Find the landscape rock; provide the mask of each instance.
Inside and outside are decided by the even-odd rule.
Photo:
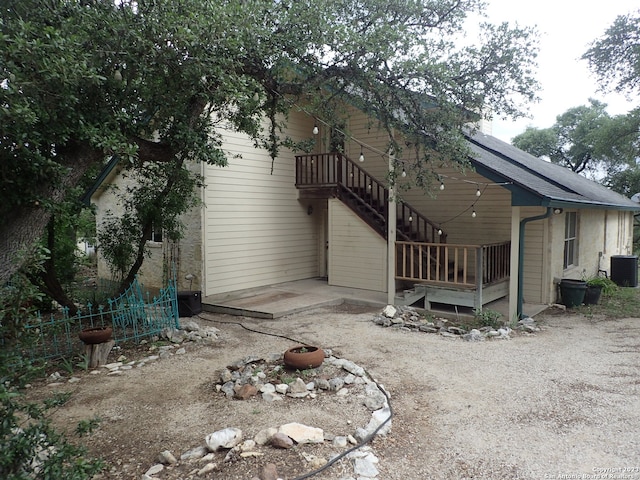
[[[295,381],[290,384],[288,390],[287,395],[294,398],[301,398],[306,397],[309,393],[306,383],[302,379],[298,377]]]
[[[169,450],[165,450],[160,453],[158,457],[158,461],[163,464],[168,465],[173,465],[177,463],[177,459],[175,457]]]
[[[145,473],[145,475],[150,476],[152,476],[159,473],[164,470],[164,465],[160,464],[156,464],[149,468]]]
[[[287,449],[293,447],[294,443],[292,439],[287,435],[281,432],[277,432],[271,437],[270,442],[272,446],[276,448]]]
[[[278,432],[286,435],[299,444],[318,443],[324,443],[324,434],[322,429],[308,426],[295,422],[279,426]]]
[[[265,445],[270,442],[271,438],[277,433],[277,429],[272,427],[265,429],[261,430],[255,435],[254,440],[257,445]]]
[[[210,451],[215,452],[222,448],[226,449],[230,449],[239,444],[242,440],[242,430],[235,428],[225,428],[225,429],[214,432],[208,435],[205,440],[206,444]]]
[[[201,458],[205,456],[208,452],[207,448],[203,446],[200,446],[187,451],[183,453],[180,458],[183,461],[187,461]]]
[[[254,385],[248,384],[237,386],[234,387],[234,394],[235,398],[242,400],[246,400],[258,394],[258,390]]]

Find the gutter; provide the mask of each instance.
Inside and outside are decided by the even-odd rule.
[[[523,312],[523,277],[524,251],[525,227],[527,223],[534,221],[550,218],[554,211],[553,207],[547,207],[546,213],[541,215],[524,218],[520,221],[519,230],[519,241],[518,264],[518,278],[517,301],[517,313],[518,321],[524,317]]]
[[[107,164],[102,170],[96,179],[80,199],[83,204],[87,206],[91,205],[91,198],[98,189],[106,179],[111,172],[115,167],[119,161],[119,157],[117,155],[113,155],[110,160]]]

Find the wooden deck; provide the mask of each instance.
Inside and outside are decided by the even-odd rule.
[[[507,296],[509,292],[510,250],[510,241],[486,245],[467,245],[409,242],[397,241],[396,246],[396,279],[414,285],[396,298],[396,304],[415,305],[431,310],[434,303],[468,307],[479,310],[486,304]]]

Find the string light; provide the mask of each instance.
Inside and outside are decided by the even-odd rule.
[[[365,158],[364,155],[363,150],[361,147],[360,157],[359,155],[359,160],[360,162],[364,162]]]
[[[437,232],[440,237],[443,233],[444,232],[440,229],[439,228]]]
[[[480,197],[481,196],[481,192],[479,188],[479,186],[477,186],[476,197]]]
[[[318,124],[314,125],[314,126],[312,131],[313,135],[317,135],[319,133],[319,129],[317,125]]]
[[[445,189],[445,185],[444,185],[443,181],[441,181],[439,189],[441,190],[441,191]]]
[[[413,221],[413,219],[412,215],[410,215],[408,221],[411,222]]]
[[[475,208],[472,212],[471,216],[472,218],[476,218],[477,214],[475,210]]]
[[[407,171],[406,173],[404,162],[403,163],[402,171],[401,175],[403,178],[407,176]]]

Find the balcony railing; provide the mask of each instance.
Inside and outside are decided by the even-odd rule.
[[[416,283],[428,283],[454,287],[476,288],[492,284],[509,278],[510,268],[510,241],[486,245],[466,245],[396,241],[396,278]]]

